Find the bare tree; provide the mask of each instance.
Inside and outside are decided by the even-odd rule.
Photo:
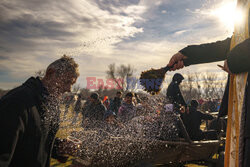
[[[219,73],[210,73],[206,72],[206,73],[199,74],[201,73],[196,73],[192,74],[188,73],[185,78],[183,82],[180,86],[185,100],[190,101],[191,99],[210,98],[214,98],[221,99],[224,92],[225,85],[226,79],[225,77],[220,78],[218,74]]]
[[[199,98],[199,95],[198,90],[196,86],[196,76],[193,74],[188,73],[185,78],[185,79],[181,85],[180,86],[185,100],[188,101],[192,101],[190,100],[195,99]]]
[[[218,75],[215,73],[209,73],[207,72],[201,75],[201,76],[203,83],[203,89],[205,98],[215,98],[217,89],[216,82],[218,79]]]
[[[201,89],[202,87],[200,81],[200,75],[202,74],[195,72],[197,73],[194,73],[195,78],[194,83],[195,81],[195,86],[197,89],[198,97],[201,98],[202,94],[202,90]]]
[[[107,78],[112,79],[115,84],[117,89],[122,89],[120,90],[124,91],[128,89],[127,85],[125,81],[129,78],[132,77],[135,70],[131,65],[123,65],[123,64],[118,67],[116,67],[115,63],[108,65],[108,70],[106,71],[107,77]]]

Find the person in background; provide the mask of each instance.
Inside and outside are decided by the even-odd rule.
[[[89,128],[93,127],[98,126],[98,122],[103,122],[104,120],[104,115],[107,111],[106,107],[103,104],[99,97],[99,94],[94,92],[90,95],[89,102],[86,103],[88,104],[84,107],[82,112],[83,116],[83,126]]]
[[[189,135],[192,140],[212,139],[217,139],[217,138],[216,134],[212,136],[208,134],[210,132],[203,132],[200,128],[200,126],[202,122],[202,120],[211,120],[215,118],[212,115],[203,113],[197,110],[197,108],[199,104],[196,100],[192,100],[188,109],[183,115],[182,119],[187,131]]]
[[[177,73],[173,75],[172,81],[169,85],[167,89],[167,91],[166,95],[170,103],[172,103],[174,106],[174,111],[177,111],[175,112],[180,113],[181,109],[182,108],[187,106],[185,101],[180,90],[179,86],[184,78],[181,74]]]
[[[76,96],[74,95],[69,95],[65,97],[65,109],[64,113],[63,120],[65,120],[69,110],[70,105],[73,104],[76,99]]]
[[[44,78],[36,78],[32,77],[20,86],[13,89],[0,99],[0,132],[1,136],[0,141],[0,167],[17,166],[29,167],[33,166],[50,167],[50,157],[58,159],[62,162],[66,161],[67,157],[61,155],[70,153],[74,147],[73,143],[69,141],[60,139],[55,137],[59,127],[60,116],[59,103],[63,93],[71,91],[71,86],[75,83],[78,76],[79,76],[78,67],[74,59],[64,55],[63,57],[55,61],[48,66]]]
[[[125,96],[124,102],[122,104],[119,109],[118,113],[118,117],[122,122],[126,122],[130,120],[134,117],[136,116],[136,108],[134,104],[133,103],[134,94],[132,92],[128,92]]]
[[[71,125],[74,125],[77,121],[78,116],[82,109],[82,99],[81,94],[78,94],[77,100],[74,108],[73,111],[74,115],[73,113],[73,119]]]
[[[105,96],[102,102],[103,102],[103,103],[107,110],[109,110],[110,106],[110,101],[108,97],[109,96]]]
[[[111,99],[110,106],[110,110],[113,111],[117,116],[117,114],[122,102],[122,92],[121,91],[117,91],[116,94],[116,95],[112,101]]]

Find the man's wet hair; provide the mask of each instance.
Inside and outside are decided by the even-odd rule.
[[[124,96],[127,97],[134,97],[134,93],[130,92],[129,92]]]
[[[49,69],[53,69],[60,75],[64,75],[62,74],[69,73],[75,75],[75,77],[78,77],[79,76],[79,72],[78,65],[74,60],[73,58],[65,55],[64,54],[61,58],[51,63],[47,68],[46,73]]]

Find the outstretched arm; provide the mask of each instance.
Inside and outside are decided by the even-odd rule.
[[[183,68],[185,66],[196,64],[206,63],[220,61],[225,60],[230,50],[230,46],[231,38],[227,38],[226,40],[214,42],[215,43],[210,43],[198,45],[191,45],[184,48],[174,55],[173,55],[168,64],[168,66],[173,66],[171,65],[175,64],[171,71]]]

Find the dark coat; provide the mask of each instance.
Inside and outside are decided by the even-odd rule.
[[[81,112],[82,108],[82,103],[81,98],[78,98],[74,107],[74,112],[78,113]]]
[[[104,114],[105,114],[107,110],[105,106],[104,106],[100,100],[99,100],[95,103],[88,102],[88,104],[83,109],[83,114],[84,118],[87,118],[92,121],[103,121],[104,119]]]
[[[121,106],[122,98],[115,97],[112,101],[111,99],[110,108],[110,110],[114,112],[116,113],[114,114],[117,114],[120,107]]]
[[[197,109],[193,107],[190,107],[189,109],[189,113],[186,113],[182,115],[182,119],[187,131],[189,135],[192,140],[199,140],[203,137],[201,137],[202,132],[200,128],[201,122],[203,120],[212,120],[214,117],[209,114],[206,114],[199,111],[197,111]]]
[[[178,109],[182,106],[186,106],[186,103],[184,99],[180,90],[178,82],[177,83],[174,79],[170,84],[167,89],[167,97],[174,106],[175,110],[180,110]]]
[[[48,95],[46,89],[42,85],[40,79],[32,77],[26,81],[23,85],[16,88],[12,90],[7,94],[0,99],[0,132],[1,136],[0,141],[0,167],[10,166],[37,167],[41,167],[50,166],[50,158],[53,151],[52,149],[54,142],[56,133],[59,127],[59,112],[55,111],[50,112],[49,108],[47,107],[48,103],[46,96]],[[50,103],[53,110],[58,109],[51,103]],[[50,116],[49,113],[54,113]]]

